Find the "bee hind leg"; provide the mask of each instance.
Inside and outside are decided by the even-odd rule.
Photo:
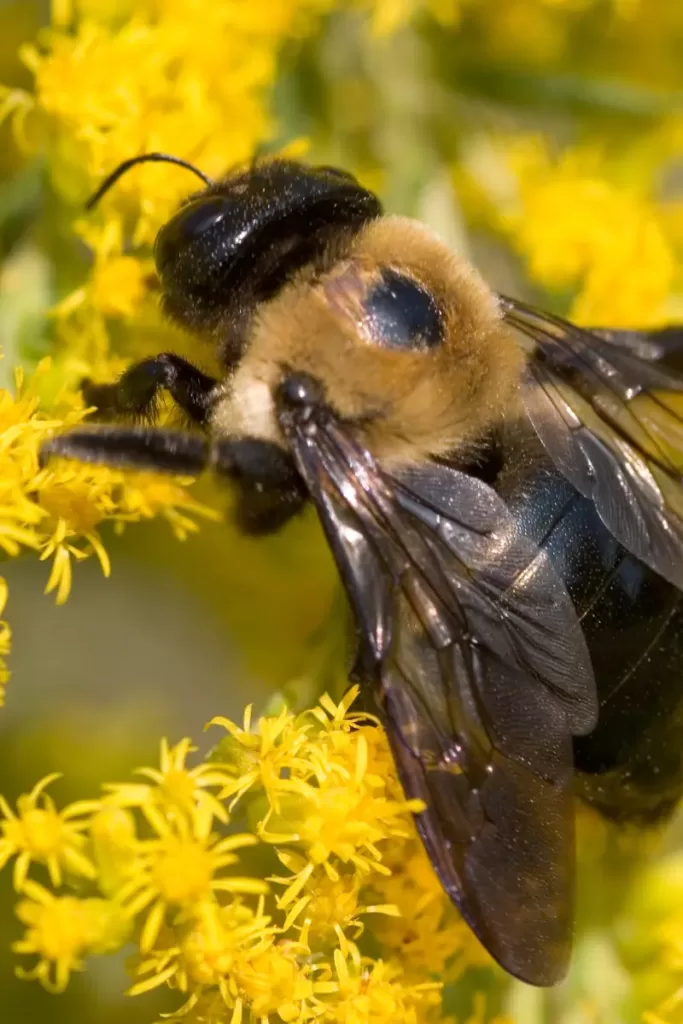
[[[98,417],[125,417],[150,419],[154,416],[160,390],[166,389],[176,403],[194,424],[206,425],[217,380],[205,374],[186,360],[170,353],[163,354],[138,362],[127,369],[116,383],[108,384],[96,384],[87,379],[82,382],[81,388],[86,404],[97,406]]]

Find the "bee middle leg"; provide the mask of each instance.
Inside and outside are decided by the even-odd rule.
[[[108,384],[95,384],[87,378],[80,386],[86,403],[97,407],[99,416],[142,418],[152,418],[160,390],[164,388],[192,422],[201,425],[206,424],[210,410],[214,390],[218,382],[182,358],[169,353],[164,354],[138,362],[127,369],[116,383]]]
[[[234,482],[238,493],[236,513],[238,523],[245,532],[252,534],[264,534],[276,531],[301,510],[307,499],[307,492],[290,455],[277,444],[254,438],[220,439],[212,448],[212,467],[219,476]]]

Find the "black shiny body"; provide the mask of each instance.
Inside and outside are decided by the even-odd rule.
[[[603,524],[592,501],[581,496],[555,468],[530,430],[519,431],[506,447],[495,446],[488,461],[471,472],[490,479],[515,516],[521,532],[546,550],[563,580],[578,613],[594,669],[600,705],[598,726],[590,735],[573,739],[578,794],[615,821],[649,824],[665,818],[683,793],[683,594],[625,550]]]

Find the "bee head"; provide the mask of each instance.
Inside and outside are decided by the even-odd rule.
[[[316,381],[331,413],[354,428],[366,446],[386,462],[401,464],[451,452],[480,434],[504,414],[516,390],[522,358],[517,345],[503,324],[496,299],[476,273],[424,227],[405,218],[387,217],[367,223],[352,239],[343,257],[315,277],[304,271],[259,309],[247,337],[243,359],[216,408],[214,425],[220,433],[257,436],[282,442],[276,397],[290,374]]]
[[[154,252],[165,311],[175,320],[192,329],[219,334],[232,331],[260,303],[271,298],[303,265],[313,263],[328,246],[331,236],[356,229],[382,211],[378,200],[346,172],[324,167],[309,167],[292,161],[276,160],[257,164],[241,173],[230,175],[191,197],[157,234]]]

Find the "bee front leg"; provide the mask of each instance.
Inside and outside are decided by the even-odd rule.
[[[271,442],[250,438],[220,440],[214,446],[212,452],[212,466],[217,475],[235,482],[238,488],[238,499],[236,513],[239,525],[246,533],[259,534],[275,532],[302,508],[307,498],[307,492],[290,455],[279,446]]]
[[[86,463],[94,463],[122,469],[145,470],[183,475],[197,475],[207,466],[208,446],[204,438],[176,431],[139,427],[102,427],[76,428],[48,439],[41,446],[39,456],[41,466],[45,466],[51,458],[60,457]]]
[[[215,387],[218,382],[182,358],[169,353],[165,353],[137,363],[128,368],[116,383],[97,385],[86,379],[81,386],[85,402],[96,407],[100,417],[110,417],[153,418],[160,389],[166,389],[177,404],[195,424],[206,425]]]

